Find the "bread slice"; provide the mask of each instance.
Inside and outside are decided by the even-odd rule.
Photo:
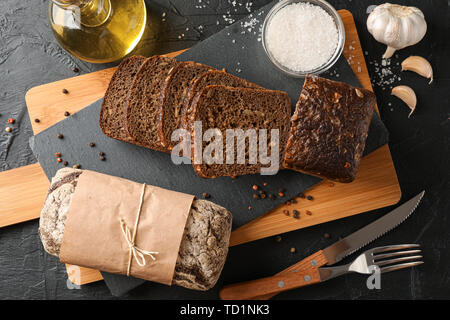
[[[161,56],[153,56],[146,60],[137,73],[133,83],[128,93],[126,118],[125,123],[126,130],[136,143],[155,150],[167,152],[167,149],[162,146],[158,136],[158,127],[159,99],[162,87],[167,76],[172,69],[177,66],[180,62],[172,58]]]
[[[126,133],[124,121],[126,110],[126,102],[128,91],[134,80],[136,73],[144,62],[146,58],[141,56],[133,56],[122,61],[113,75],[110,82],[102,103],[99,120],[100,127],[103,133],[109,137],[127,142],[132,142],[131,137]]]
[[[192,103],[193,111],[193,121],[201,121],[203,134],[209,129],[219,130],[222,135],[224,148],[222,164],[207,164],[204,158],[201,164],[196,164],[195,158],[193,165],[195,171],[200,177],[211,178],[222,176],[234,176],[260,173],[262,168],[271,166],[268,164],[262,164],[258,155],[258,150],[262,145],[267,146],[267,155],[271,154],[273,147],[271,143],[271,129],[279,129],[279,151],[277,172],[284,157],[284,148],[288,139],[291,104],[288,94],[281,91],[247,88],[235,88],[219,85],[212,85],[204,88],[195,98]],[[250,163],[249,158],[251,151],[249,147],[249,139],[245,139],[245,163],[237,163],[237,139],[234,139],[234,158],[233,164],[227,164],[225,145],[228,138],[226,133],[226,129],[242,129],[244,132],[249,129],[254,129],[258,137],[261,129],[267,129],[267,141],[260,142],[258,138],[258,148],[252,152],[256,157],[256,163]],[[208,144],[204,142],[202,136],[198,137],[198,132],[191,130],[192,142],[192,155],[197,147],[203,154]]]
[[[206,86],[211,85],[222,85],[232,87],[255,88],[263,88],[258,85],[251,82],[222,71],[216,70],[212,70],[204,73],[195,78],[192,82],[184,99],[182,110],[180,127],[188,130],[189,131],[191,130],[190,125],[193,109],[191,106],[196,94],[199,94]]]
[[[304,85],[291,120],[291,127],[284,162],[286,168],[344,183],[352,182],[356,177],[359,164],[364,150],[370,124],[376,102],[376,96],[368,90],[351,86],[342,82],[338,82],[315,76],[308,75],[305,79]]]
[[[181,110],[186,93],[192,80],[198,75],[212,69],[211,67],[198,63],[189,61],[180,63],[177,67],[173,68],[167,77],[163,86],[160,98],[160,108],[158,126],[158,130],[159,138],[163,146],[170,150],[174,147],[171,138],[172,132],[180,126]]]

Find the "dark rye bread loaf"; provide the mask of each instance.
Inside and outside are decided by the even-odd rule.
[[[226,259],[231,231],[232,217],[229,211],[218,205],[208,201],[194,199],[187,220],[179,250],[172,283],[186,288],[198,290],[207,290],[213,287],[219,278]],[[72,197],[76,189],[78,178],[84,171],[70,168],[64,168],[59,170],[52,180],[41,214],[38,232],[45,250],[50,254],[58,257],[63,238],[66,220],[68,215]]]
[[[186,129],[190,132],[190,124],[193,110],[192,106],[192,102],[194,99],[196,94],[199,94],[206,86],[211,85],[222,85],[230,87],[257,88],[263,88],[258,85],[243,79],[227,73],[224,71],[215,70],[211,70],[201,74],[196,78],[192,82],[184,99],[182,110],[180,128]]]
[[[174,145],[171,140],[171,136],[173,131],[179,128],[180,125],[181,111],[186,93],[192,80],[198,75],[212,69],[211,67],[198,63],[189,61],[187,62],[182,62],[169,73],[165,81],[161,92],[160,101],[160,106],[158,126],[158,130],[159,138],[163,146],[171,150]]]
[[[146,58],[141,56],[133,56],[122,61],[113,75],[111,79],[103,100],[101,108],[99,120],[101,129],[104,134],[112,138],[128,142],[133,141],[126,131],[124,122],[126,111],[128,91],[132,84],[136,74],[139,69],[144,62]]]
[[[192,103],[193,111],[193,121],[201,121],[203,134],[208,129],[218,129],[223,137],[224,147],[226,143],[226,129],[242,129],[244,132],[249,129],[255,129],[258,146],[252,153],[249,147],[249,139],[245,139],[245,162],[240,164],[237,160],[238,140],[234,138],[234,159],[233,164],[227,164],[226,153],[224,149],[223,164],[208,164],[204,161],[200,164],[193,163],[194,171],[200,176],[206,178],[212,178],[220,176],[234,176],[250,174],[257,174],[261,172],[261,168],[271,165],[261,164],[258,152],[260,146],[267,145],[267,154],[270,155],[274,147],[271,142],[271,129],[279,129],[279,136],[278,145],[279,149],[278,164],[276,171],[280,169],[284,155],[284,148],[288,139],[291,102],[287,93],[273,90],[245,88],[235,88],[218,85],[212,85],[204,88],[194,99]],[[191,132],[192,139],[192,156],[197,148],[203,153],[208,143],[203,141],[202,137],[196,137],[197,133],[193,128]],[[267,129],[267,140],[259,144],[259,133],[260,129]],[[256,154],[256,163],[250,163],[249,158],[250,153]],[[201,145],[199,149],[198,141]]]
[[[155,150],[167,152],[168,150],[161,145],[158,134],[158,114],[161,107],[159,97],[165,80],[171,69],[177,66],[180,62],[172,58],[161,56],[153,56],[146,60],[137,73],[133,83],[128,92],[126,117],[125,122],[126,131],[138,144]]]
[[[296,106],[295,112],[291,119],[291,128],[287,145],[284,166],[294,170],[340,182],[350,182],[355,179],[362,154],[364,150],[369,127],[376,101],[375,95],[370,91],[360,88],[353,87],[347,84],[326,79],[315,76],[307,76],[300,96]]]

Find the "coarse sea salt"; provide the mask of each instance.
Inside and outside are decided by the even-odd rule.
[[[307,3],[295,3],[286,6],[278,11],[272,18],[267,26],[265,37],[267,47],[274,59],[284,66],[294,71],[304,72],[313,70],[325,64],[333,55],[337,47],[339,36],[336,25],[332,17],[323,9],[318,6]]]

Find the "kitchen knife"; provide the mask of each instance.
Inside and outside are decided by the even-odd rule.
[[[299,272],[314,268],[318,268],[325,265],[332,265],[340,261],[345,257],[349,255],[373,241],[399,225],[411,215],[419,204],[425,193],[423,190],[422,192],[387,214],[373,222],[326,248],[317,252],[280,272],[276,275],[285,274],[291,272]],[[269,299],[277,293],[255,297],[253,298],[258,300]]]

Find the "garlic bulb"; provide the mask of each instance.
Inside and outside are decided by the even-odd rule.
[[[385,43],[388,47],[382,58],[389,58],[393,55],[395,51],[417,43],[424,37],[427,29],[427,25],[421,10],[415,7],[410,7],[387,3],[385,3],[376,7],[370,14],[367,20],[367,26],[368,30],[378,42]]]

